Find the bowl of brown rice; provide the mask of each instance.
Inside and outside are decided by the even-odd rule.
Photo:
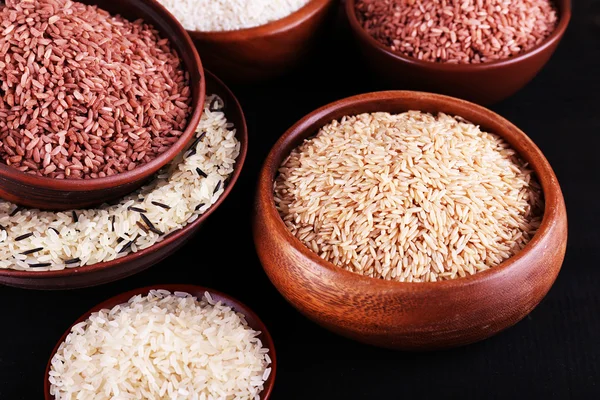
[[[256,249],[265,271],[278,290],[299,311],[326,328],[356,340],[383,347],[420,350],[458,346],[485,339],[520,321],[541,301],[555,281],[564,259],[567,236],[567,218],[562,192],[550,164],[528,136],[504,118],[481,106],[451,97],[420,92],[394,91],[359,95],[334,102],[307,115],[286,132],[273,147],[260,173],[253,226]]]
[[[571,16],[571,0],[522,0],[446,1],[424,0],[406,1],[348,0],[345,7],[347,19],[365,61],[380,77],[399,89],[425,90],[454,96],[486,105],[498,102],[514,94],[534,78],[552,56],[565,32]]]
[[[44,383],[45,400],[55,400],[81,398],[107,399],[124,398],[147,399],[239,399],[268,400],[275,382],[276,358],[274,343],[265,325],[252,310],[234,298],[214,290],[192,285],[163,285],[143,288],[120,294],[92,308],[74,323],[61,338],[53,351],[47,366]]]
[[[12,1],[0,3],[1,36],[0,43],[0,140],[0,198],[22,206],[53,210],[89,207],[117,199],[139,188],[184,149],[194,134],[203,109],[205,90],[202,64],[193,43],[179,22],[159,4],[152,0],[103,1],[38,0]]]
[[[0,284],[31,289],[62,289],[94,286],[121,279],[139,272],[159,262],[177,250],[193,237],[207,219],[225,200],[238,180],[246,157],[248,141],[247,127],[242,109],[232,92],[209,71],[206,71],[207,98],[201,118],[191,144],[142,188],[121,198],[117,202],[93,208],[61,211],[44,211],[20,207],[6,201],[0,201]]]

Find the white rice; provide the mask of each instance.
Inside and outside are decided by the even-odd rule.
[[[228,122],[221,109],[224,103],[216,96],[208,96],[202,118],[197,130],[197,137],[202,136],[195,148],[195,154],[190,155],[191,150],[181,155],[160,173],[152,184],[123,199],[116,205],[106,205],[99,208],[75,211],[77,218],[75,223],[73,211],[51,212],[25,208],[14,213],[16,205],[0,200],[0,256],[0,268],[34,271],[58,270],[109,261],[151,246],[160,241],[167,235],[194,221],[214,204],[222,194],[240,151],[240,144],[235,135],[233,124]],[[140,212],[132,211],[130,207],[142,210],[155,229],[165,234],[164,235],[144,230],[140,225],[148,227]],[[14,239],[30,232],[34,235],[18,241]],[[36,249],[40,250],[28,255],[21,254]],[[154,203],[160,203],[171,208],[166,209]],[[197,168],[208,176],[201,176]]]
[[[187,30],[208,32],[217,31],[230,31],[259,26],[286,17],[306,5],[311,0],[158,0],[178,19]]]
[[[50,392],[58,400],[164,399],[181,400],[239,400],[258,399],[271,370],[268,351],[257,337],[260,333],[248,327],[243,315],[220,303],[215,303],[207,292],[200,301],[186,293],[155,290],[146,296],[138,295],[131,298],[128,303],[94,313],[86,320],[74,326],[52,359],[49,375]]]

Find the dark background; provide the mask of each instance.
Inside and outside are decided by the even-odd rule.
[[[566,258],[557,281],[545,299],[529,316],[512,328],[483,342],[453,350],[425,353],[406,353],[384,350],[356,343],[328,332],[303,317],[284,301],[267,279],[255,254],[250,227],[254,187],[259,168],[270,148],[281,134],[306,113],[331,101],[362,92],[386,89],[384,85],[376,83],[360,63],[358,54],[343,29],[333,29],[318,51],[304,67],[286,78],[264,85],[252,87],[232,87],[242,103],[249,125],[250,141],[248,158],[240,180],[231,195],[193,240],[175,255],[137,276],[96,288],[58,292],[42,292],[0,287],[0,400],[43,399],[44,369],[55,343],[74,320],[94,305],[121,292],[152,284],[171,283],[191,283],[218,289],[236,297],[256,311],[269,328],[277,347],[279,365],[273,399],[280,400],[444,398],[503,399],[545,398],[568,399],[600,399],[600,267],[596,246],[600,243],[598,202],[600,127],[600,1],[575,0],[571,25],[556,54],[539,76],[518,94],[492,108],[524,130],[543,151],[555,170],[564,192],[569,218],[569,241]]]

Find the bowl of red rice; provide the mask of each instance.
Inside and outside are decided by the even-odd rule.
[[[425,350],[458,346],[485,339],[517,323],[539,304],[556,279],[564,258],[567,236],[567,218],[562,192],[550,164],[529,137],[509,121],[481,106],[451,97],[420,92],[392,91],[359,95],[331,103],[307,115],[287,131],[274,146],[264,164],[259,178],[253,226],[255,244],[263,268],[280,293],[300,312],[327,329],[368,344],[406,350]]]
[[[377,75],[391,85],[391,89],[405,89],[422,90],[450,95],[485,105],[496,103],[514,94],[532,80],[548,61],[556,49],[566,30],[571,16],[571,0],[504,1],[500,0],[439,2],[432,0],[399,1],[395,0],[380,2],[376,0],[347,0],[345,7],[345,15],[365,61]]]
[[[205,88],[202,64],[192,41],[178,21],[154,0],[102,1],[32,0],[27,2],[7,1],[0,5],[0,14],[2,35],[0,83],[0,197],[19,205],[49,210],[64,210],[94,206],[119,198],[139,188],[184,149],[194,134],[203,109]]]

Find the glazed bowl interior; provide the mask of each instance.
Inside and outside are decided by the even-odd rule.
[[[171,233],[150,247],[114,260],[75,268],[52,271],[29,271],[0,269],[0,282],[12,286],[35,289],[61,289],[93,286],[124,278],[141,271],[162,260],[191,238],[204,222],[226,199],[235,185],[241,173],[246,157],[248,145],[248,133],[244,115],[239,103],[231,91],[216,77],[210,71],[205,70],[207,94],[218,94],[224,102],[224,112],[227,119],[234,124],[236,131],[236,137],[240,142],[240,153],[234,166],[234,170],[226,184],[224,192],[212,206],[192,223],[187,225],[181,229]]]
[[[360,286],[385,289],[389,287],[434,290],[445,287],[450,288],[487,280],[509,273],[512,268],[519,268],[518,262],[548,234],[558,218],[563,202],[562,194],[552,168],[539,149],[529,137],[508,121],[487,109],[472,103],[447,96],[414,91],[390,91],[366,94],[353,97],[330,104],[310,114],[301,120],[286,132],[275,145],[268,157],[261,175],[258,195],[269,205],[266,212],[274,219],[278,221],[276,225],[277,233],[296,251],[308,258],[329,273],[342,276]],[[408,283],[376,279],[349,272],[321,258],[307,247],[287,229],[276,209],[272,190],[278,168],[291,152],[306,139],[315,135],[321,127],[344,116],[376,112],[400,113],[410,110],[416,110],[436,114],[440,112],[454,116],[459,116],[480,127],[484,131],[494,133],[506,140],[533,169],[542,188],[545,204],[544,213],[541,225],[534,236],[521,251],[496,267],[466,277],[436,282]]]
[[[146,295],[152,290],[167,290],[172,293],[177,292],[186,292],[200,299],[207,291],[214,300],[228,306],[237,312],[243,314],[249,327],[256,331],[262,332],[258,337],[261,341],[263,346],[269,349],[269,355],[271,359],[271,373],[264,385],[264,388],[260,395],[260,400],[267,400],[270,396],[274,386],[277,366],[275,347],[271,336],[267,328],[257,315],[249,308],[239,301],[230,296],[223,293],[199,286],[191,285],[170,285],[157,285],[134,290],[118,295],[103,302],[93,307],[72,324],[59,340],[52,352],[49,359],[44,377],[44,388],[45,400],[54,400],[54,396],[50,395],[50,390],[49,375],[52,359],[58,350],[61,343],[63,343],[70,332],[73,326],[87,319],[92,313],[97,312],[102,309],[110,309],[117,305],[125,303],[132,297],[139,294]]]
[[[185,130],[178,141],[167,150],[151,161],[132,170],[104,178],[88,179],[56,179],[31,175],[0,163],[0,180],[4,186],[3,191],[9,192],[5,199],[25,206],[52,209],[61,209],[92,206],[118,197],[124,193],[118,188],[128,188],[132,190],[141,186],[145,181],[182,151],[193,135],[198,124],[203,110],[206,86],[201,62],[198,53],[189,36],[180,24],[164,7],[154,0],[122,0],[118,1],[102,0],[81,0],[84,4],[95,5],[113,15],[118,14],[131,21],[141,19],[155,28],[163,38],[168,38],[172,47],[176,50],[182,62],[182,67],[189,75],[189,84],[191,95],[190,112]],[[31,197],[36,194],[36,189],[48,194],[49,202],[36,200],[36,204],[27,204],[32,200],[27,198],[17,199],[14,194],[15,186],[29,187]]]
[[[551,0],[556,7],[558,12],[558,21],[554,31],[539,44],[522,53],[510,58],[483,63],[473,64],[453,64],[438,62],[423,61],[416,58],[404,55],[402,53],[393,51],[372,37],[361,25],[356,14],[356,6],[357,0],[346,0],[346,13],[352,29],[364,38],[370,45],[379,49],[393,58],[412,65],[437,71],[444,71],[448,72],[457,71],[482,71],[502,66],[515,64],[542,52],[543,52],[560,41],[568,25],[571,15],[571,0]]]

